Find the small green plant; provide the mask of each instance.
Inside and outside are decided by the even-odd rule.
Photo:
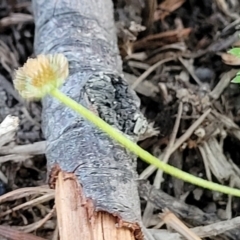
[[[92,112],[70,98],[58,90],[68,76],[68,62],[63,54],[57,54],[55,55],[40,55],[35,59],[29,59],[22,68],[19,68],[16,72],[16,76],[14,80],[14,86],[24,98],[31,100],[34,99],[40,99],[48,94],[54,97],[64,104],[78,113],[89,121],[94,124],[113,139],[123,145],[125,148],[134,153],[146,162],[153,165],[162,170],[166,173],[182,180],[199,186],[204,188],[240,197],[240,190],[228,187],[199,178],[169,165],[161,161],[140,147],[129,139],[116,129],[108,124]]]
[[[238,47],[234,48],[228,51],[228,53],[229,53],[239,58],[240,58],[240,48],[236,48]],[[235,83],[240,83],[240,70],[236,75],[236,77],[230,82]]]

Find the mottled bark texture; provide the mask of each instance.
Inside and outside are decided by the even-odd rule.
[[[121,62],[118,51],[113,15],[113,9],[111,0],[57,0],[53,1],[39,0],[33,0],[33,8],[36,27],[35,38],[35,54],[63,53],[68,58],[70,66],[70,75],[61,90],[75,100],[93,111],[110,124],[114,126],[136,141],[139,135],[145,131],[146,121],[139,110],[139,101],[135,93],[131,91],[121,75]],[[131,154],[77,114],[54,99],[47,97],[43,100],[42,127],[47,141],[47,151],[48,171],[57,163],[63,171],[75,173],[83,187],[85,196],[93,201],[97,211],[103,210],[118,216],[125,221],[133,223],[140,222],[140,207],[136,181],[137,175],[135,170],[136,164],[136,157]]]

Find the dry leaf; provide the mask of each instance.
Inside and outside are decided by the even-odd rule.
[[[235,66],[239,66],[240,64],[240,58],[228,53],[223,53],[221,56],[224,63],[228,65]]]
[[[156,10],[156,11],[154,15],[154,19],[155,21],[160,20],[162,20],[169,15],[170,15],[170,13],[174,11],[180,7],[181,7],[185,0],[166,0],[160,4],[159,4],[158,8],[160,9]]]

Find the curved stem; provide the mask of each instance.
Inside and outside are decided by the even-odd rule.
[[[161,161],[157,158],[152,155],[148,152],[144,150],[135,143],[130,140],[117,130],[113,127],[108,124],[92,112],[76,102],[61,92],[57,89],[55,89],[50,92],[50,94],[64,104],[72,109],[81,115],[89,121],[93,123],[112,138],[121,144],[129,150],[134,153],[146,162],[153,165],[162,170],[166,173],[170,175],[180,179],[186,182],[208,189],[240,197],[240,190],[232,188],[215,183],[199,178],[176,168]]]

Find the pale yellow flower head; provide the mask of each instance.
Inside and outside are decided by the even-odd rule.
[[[32,59],[28,59],[24,66],[20,68],[16,71],[15,78],[13,82],[14,86],[19,92],[22,97],[28,99],[39,99],[43,97],[47,94],[52,90],[61,86],[68,76],[69,72],[68,61],[66,57],[62,54],[55,54],[53,55],[40,55],[36,57],[38,58]]]

